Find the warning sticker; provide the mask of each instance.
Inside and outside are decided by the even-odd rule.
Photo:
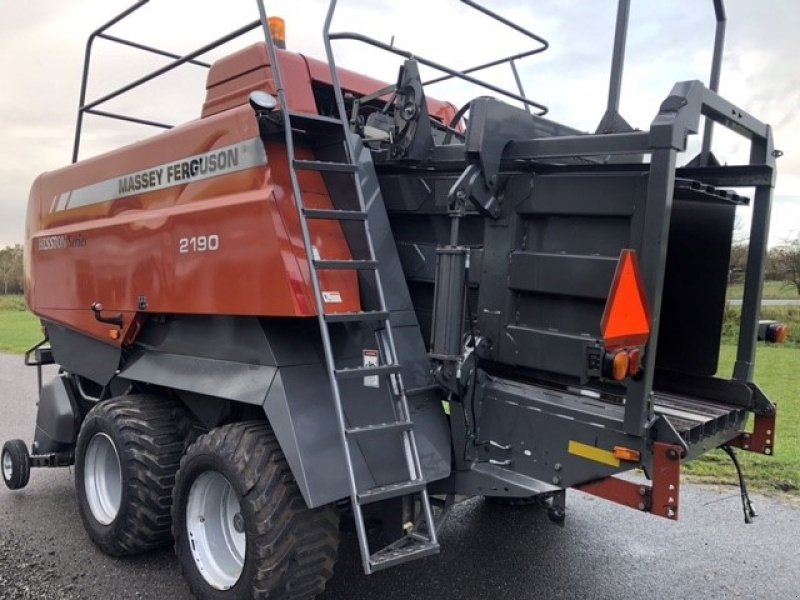
[[[377,350],[366,349],[362,351],[363,359],[363,367],[377,367],[379,363],[379,355]],[[378,375],[364,377],[363,385],[366,387],[379,388],[380,384]]]
[[[324,303],[342,303],[341,294],[337,291],[322,291],[322,295]]]

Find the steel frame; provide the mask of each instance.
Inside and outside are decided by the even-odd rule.
[[[682,447],[656,442],[653,446],[651,474],[652,485],[641,484],[612,476],[576,487],[580,491],[642,511],[673,520],[677,520],[679,515],[680,491],[680,472]]]
[[[650,130],[600,135],[576,135],[512,140],[505,146],[499,163],[501,172],[546,172],[555,170],[642,169],[649,173],[647,197],[643,215],[638,226],[633,228],[632,246],[641,248],[639,259],[654,321],[643,366],[644,377],[631,383],[627,389],[624,431],[641,437],[653,417],[651,402],[660,311],[675,176],[689,176],[704,182],[755,188],[753,217],[736,367],[733,376],[739,381],[751,381],[754,360],[763,272],[775,174],[775,156],[771,128],[697,81],[686,81],[675,85],[653,121]],[[676,167],[677,154],[685,150],[688,135],[699,132],[701,117],[722,125],[751,141],[750,164],[730,167],[712,166],[692,166],[682,169]],[[427,167],[443,171],[462,172],[466,165],[466,147],[463,143],[435,147]],[[588,164],[577,166],[564,162],[577,157],[586,160],[632,154],[645,154],[651,157],[649,165],[610,165]],[[402,169],[402,164],[389,162],[385,167]]]
[[[91,33],[86,44],[72,155],[72,162],[77,163],[79,156],[84,114],[88,114],[165,129],[172,129],[172,125],[128,115],[101,110],[98,107],[184,64],[191,64],[206,68],[211,66],[207,63],[195,60],[200,56],[245,34],[261,25],[259,20],[253,21],[191,52],[181,55],[115,36],[107,33],[108,29],[117,24],[147,4],[151,0],[138,0],[137,2],[102,25]],[[92,52],[94,42],[97,38],[172,59],[170,63],[110,92],[90,102],[86,100]]]

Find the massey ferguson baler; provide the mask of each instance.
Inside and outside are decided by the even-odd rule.
[[[31,191],[26,230],[26,297],[47,335],[26,357],[40,376],[39,409],[31,453],[20,439],[5,443],[2,456],[3,478],[12,490],[26,486],[31,467],[74,465],[79,511],[91,540],[112,556],[138,553],[173,541],[192,592],[202,598],[312,598],[323,590],[337,557],[339,513],[352,510],[366,574],[439,552],[438,530],[453,502],[468,497],[542,505],[555,523],[564,521],[566,489],[578,489],[670,520],[679,518],[681,464],[715,447],[773,453],[775,408],[752,380],[775,159],[770,128],[696,80],[675,84],[647,130],[634,130],[617,114],[629,0],[619,6],[608,110],[596,134],[587,134],[544,118],[545,106],[474,77],[484,67],[515,61],[544,50],[546,41],[469,0],[461,1],[536,41],[535,49],[460,72],[357,33],[330,33],[336,2],[331,0],[324,31],[328,64],[283,49],[281,23],[268,17],[259,0],[260,19],[94,102],[85,98],[90,51],[96,38],[129,44],[106,30],[148,1],[143,0],[96,31],[89,40],[72,166],[40,175]],[[78,161],[82,117],[94,113],[159,126],[148,120],[101,111],[98,106],[176,66],[193,63],[204,53],[255,27],[263,29],[265,40],[212,63],[199,118],[113,152]],[[735,209],[750,202],[753,214],[737,360],[732,379],[716,374]],[[404,58],[394,85],[335,67],[331,40],[352,39]],[[428,97],[419,64],[491,90],[460,108]],[[721,167],[709,149],[714,122],[750,140],[750,164]],[[716,0],[717,32],[711,88],[718,86],[725,18],[721,0]],[[680,168],[677,161],[706,117],[702,153]],[[371,510],[382,517],[380,530],[365,526]],[[754,516],[742,481],[745,519]],[[752,200],[724,188],[752,188]],[[640,478],[617,476],[638,469]]]

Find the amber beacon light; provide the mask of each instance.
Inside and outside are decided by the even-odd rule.
[[[268,20],[269,31],[276,46],[282,49],[286,49],[285,22],[283,18],[277,17],[270,17]]]

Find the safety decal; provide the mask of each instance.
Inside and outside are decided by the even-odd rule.
[[[568,446],[568,453],[577,456],[613,467],[620,467],[620,460],[615,456],[613,452],[585,444],[570,439]]]

